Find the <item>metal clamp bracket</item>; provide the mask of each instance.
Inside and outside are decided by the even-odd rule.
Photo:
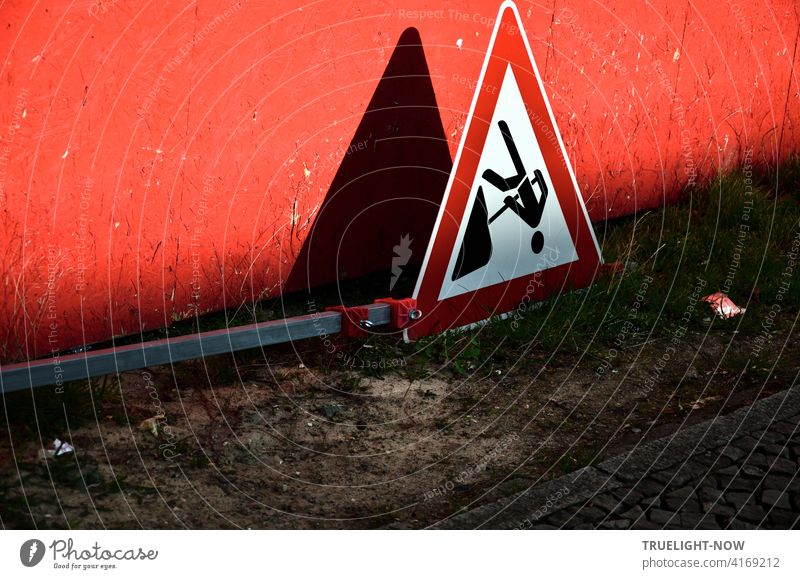
[[[386,298],[375,300],[375,303],[380,303],[387,304],[391,307],[390,314],[390,327],[393,329],[403,329],[412,323],[412,322],[421,318],[422,312],[418,310],[416,300],[412,298],[398,299]]]
[[[367,335],[367,329],[371,328],[373,324],[369,319],[369,308],[366,306],[355,306],[351,307],[343,306],[334,306],[325,308],[325,311],[332,312],[337,312],[341,314],[341,332],[343,336],[350,337],[357,337]]]

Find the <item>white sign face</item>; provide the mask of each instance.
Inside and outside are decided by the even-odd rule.
[[[505,74],[458,235],[439,296],[442,300],[576,261],[578,256],[545,163],[510,64]]]

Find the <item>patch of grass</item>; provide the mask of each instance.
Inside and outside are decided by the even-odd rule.
[[[441,335],[424,338],[417,343],[416,350],[427,360],[431,362],[449,362],[453,371],[460,376],[469,373],[478,365],[482,355],[482,349],[479,332],[473,330],[464,332],[449,332]]]
[[[606,263],[619,262],[627,265],[625,272],[602,276],[586,290],[557,295],[514,317],[517,323],[497,319],[485,326],[464,333],[446,334],[420,341],[417,346],[432,361],[451,360],[455,368],[462,369],[464,360],[479,360],[502,342],[501,352],[494,354],[493,359],[517,361],[521,352],[533,347],[546,352],[576,353],[584,350],[632,347],[648,338],[670,338],[690,330],[738,330],[741,337],[759,332],[767,316],[778,307],[784,315],[800,307],[800,267],[792,266],[790,252],[797,247],[800,228],[800,158],[792,157],[774,175],[762,173],[751,179],[740,171],[719,177],[702,190],[687,191],[681,204],[595,225]],[[714,319],[709,305],[697,299],[717,291],[725,291],[737,305],[748,308],[747,314],[727,320]],[[778,190],[768,184],[778,182]]]

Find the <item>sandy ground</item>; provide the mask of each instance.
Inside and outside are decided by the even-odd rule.
[[[13,439],[6,432],[0,450],[0,515],[4,527],[77,528],[368,528],[396,525],[423,527],[456,513],[578,468],[626,448],[646,436],[659,436],[721,412],[725,413],[792,383],[798,372],[800,348],[787,317],[757,360],[743,364],[753,344],[730,331],[689,334],[669,359],[669,372],[654,372],[666,349],[662,339],[621,348],[612,360],[601,354],[558,355],[532,350],[513,362],[495,362],[491,356],[461,372],[405,358],[385,360],[395,368],[379,376],[337,363],[320,364],[297,352],[284,352],[273,359],[235,367],[241,376],[226,385],[207,373],[202,361],[175,369],[160,367],[109,378],[104,387],[116,393],[98,408],[96,422],[65,432],[41,431],[46,446],[56,435],[70,440],[77,451],[54,459],[41,458],[41,442]]]

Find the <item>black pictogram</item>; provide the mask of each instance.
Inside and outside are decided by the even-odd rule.
[[[505,196],[503,207],[489,218],[483,189],[480,185],[452,276],[453,281],[467,275],[489,263],[492,252],[492,241],[489,225],[508,209],[513,212],[532,229],[536,229],[540,224],[548,194],[548,189],[541,171],[537,169],[533,171],[533,181],[528,176],[506,121],[500,120],[498,125],[515,168],[516,174],[505,179],[490,168],[483,172],[482,178],[504,194],[516,189],[516,194]],[[536,254],[540,253],[544,245],[544,234],[540,231],[534,231],[531,241],[531,250]],[[538,185],[541,194],[537,200],[533,185]]]

